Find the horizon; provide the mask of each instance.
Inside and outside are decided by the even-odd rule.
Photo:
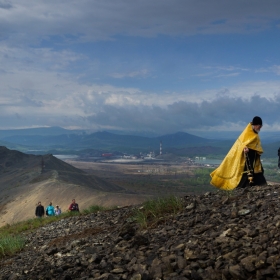
[[[127,131],[105,130],[98,130],[94,131],[82,129],[69,129],[61,127],[55,126],[57,127],[41,127],[31,128],[9,129],[0,129],[0,132],[10,132],[15,131],[16,134],[19,131],[30,131],[34,130],[34,131],[43,129],[50,132],[52,134],[45,134],[41,136],[48,136],[53,135],[51,130],[53,129],[57,131],[73,132],[73,134],[80,133],[92,134],[105,132],[117,135],[146,137],[151,138],[159,138],[164,136],[173,135],[179,133],[184,133],[203,138],[211,140],[232,140],[237,138],[243,130],[237,130],[211,131],[207,130],[193,131],[179,131],[172,133],[161,134],[149,133],[145,131]],[[278,136],[280,142],[280,131],[263,131],[263,129],[260,133],[261,140],[272,142],[270,138],[273,136]],[[37,134],[29,134],[28,136],[42,135],[39,133]],[[5,135],[3,136],[0,135],[0,139],[6,137]],[[57,135],[63,135],[63,133],[58,133]],[[274,142],[278,142],[274,138]]]

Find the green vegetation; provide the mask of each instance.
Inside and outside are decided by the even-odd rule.
[[[156,224],[160,221],[164,221],[164,217],[167,215],[171,214],[175,214],[181,210],[183,209],[183,204],[180,198],[179,198],[172,195],[164,198],[160,198],[153,200],[149,200],[143,203],[143,207],[134,211],[133,218],[142,228],[147,228],[148,224],[150,225],[152,224]]]
[[[23,236],[21,235],[23,232],[30,231],[34,230],[38,228],[54,222],[63,219],[74,216],[81,215],[85,215],[91,213],[95,213],[95,212],[107,210],[107,209],[101,206],[94,205],[82,211],[82,213],[76,212],[65,212],[58,216],[51,216],[44,218],[35,218],[13,224],[12,225],[8,224],[0,228],[0,258],[8,255],[12,255],[19,251],[23,249],[25,245],[25,241]]]
[[[16,235],[16,236],[7,235],[3,235],[1,236],[0,237],[0,257],[8,255],[12,255],[20,250],[24,247],[25,243],[24,239],[20,236]]]
[[[210,184],[210,173],[215,169],[211,168],[197,168],[193,171],[194,175],[187,178],[181,179],[181,182],[185,185],[189,186],[193,186],[198,187],[198,186],[202,187],[209,186]]]
[[[270,162],[270,164],[266,164],[264,167],[264,174],[267,181],[271,181],[273,182],[280,183],[280,171],[278,167],[278,158],[274,158],[272,159],[267,159],[268,162]]]
[[[107,208],[101,206],[95,205],[93,205],[86,209],[84,209],[82,213],[85,214],[94,213],[107,210]]]

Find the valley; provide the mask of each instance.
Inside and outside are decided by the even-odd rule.
[[[14,150],[10,150],[4,147],[0,147],[0,188],[1,192],[0,201],[0,226],[30,219],[35,217],[35,208],[39,200],[45,208],[51,202],[55,205],[59,205],[63,212],[67,211],[73,197],[79,203],[80,211],[93,205],[97,205],[109,208],[139,204],[150,199],[170,195],[183,196],[187,193],[204,192],[210,188],[209,183],[209,172],[200,175],[205,177],[205,182],[201,182],[196,186],[188,180],[194,180],[197,184],[197,167],[188,162],[155,161],[138,163],[112,163],[81,161],[70,159],[63,161],[50,154],[44,155],[35,155],[27,154]]]
[[[90,174],[97,176],[113,184],[115,184],[123,188],[128,192],[135,193],[141,195],[146,195],[154,198],[167,195],[183,196],[187,193],[197,193],[195,194],[216,190],[209,183],[210,179],[209,175],[210,171],[205,170],[206,176],[205,184],[202,182],[196,186],[188,184],[188,180],[197,178],[196,172],[200,166],[196,164],[192,164],[184,162],[147,162],[138,164],[136,163],[113,163],[89,162],[74,160],[64,160],[75,167],[85,171]]]

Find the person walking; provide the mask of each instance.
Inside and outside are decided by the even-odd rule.
[[[35,216],[38,218],[42,218],[45,214],[44,206],[41,205],[41,202],[38,202],[38,203],[35,210]]]
[[[52,206],[52,202],[50,202],[48,206],[46,208],[46,215],[49,216],[54,216],[55,214],[55,210],[53,204]]]
[[[264,174],[264,170],[260,158],[263,151],[260,140],[259,133],[263,125],[262,120],[259,116],[255,116],[251,122],[246,127],[240,135],[218,168],[216,169],[210,174],[211,178],[211,184],[219,189],[228,190],[232,190],[236,188],[242,188],[250,186],[259,185],[259,186],[267,184]]]
[[[72,202],[69,207],[68,210],[72,212],[74,211],[75,213],[75,211],[79,212],[79,207],[77,203],[76,204],[75,199],[72,199]]]
[[[59,206],[60,205],[56,205],[55,210],[55,216],[57,216],[61,214],[61,210]]]

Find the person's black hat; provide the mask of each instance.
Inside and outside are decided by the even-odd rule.
[[[255,116],[252,121],[251,124],[254,125],[262,125],[262,120],[259,116]]]

